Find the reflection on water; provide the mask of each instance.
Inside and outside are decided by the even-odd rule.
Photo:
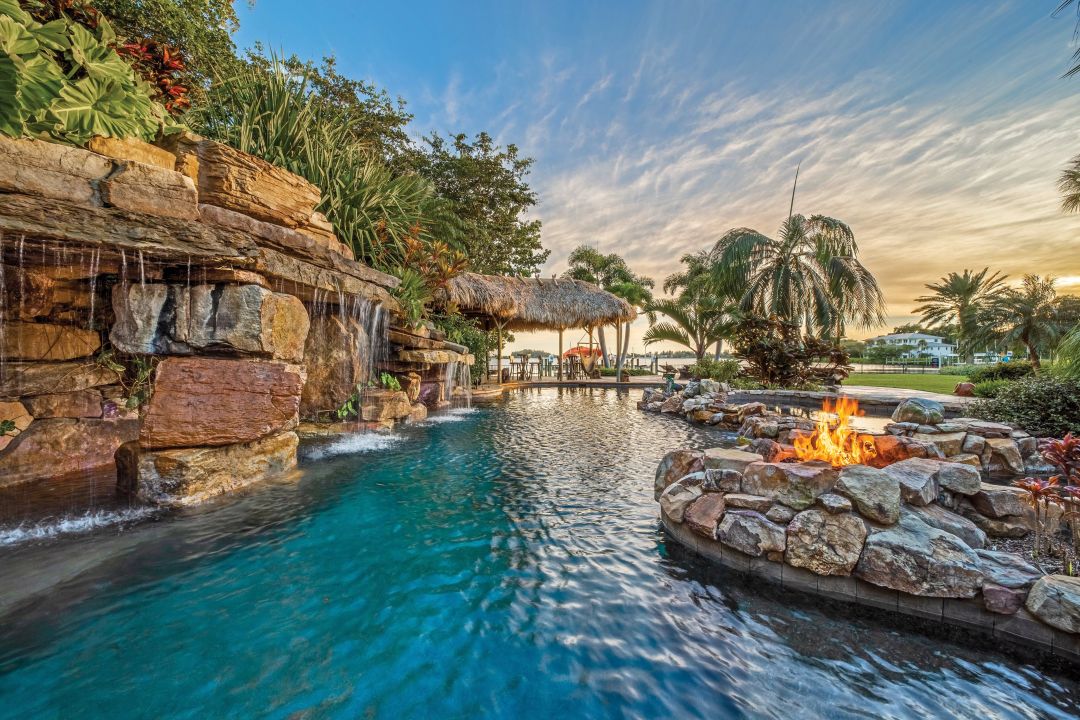
[[[568,717],[973,717],[1071,717],[1076,715],[1077,682],[981,646],[900,631],[901,625],[848,616],[850,611],[774,590],[755,588],[730,573],[708,567],[664,539],[651,493],[654,468],[665,451],[682,444],[712,445],[726,438],[714,430],[633,410],[633,399],[610,391],[533,390],[452,421],[402,428],[386,447],[304,461],[302,479],[267,483],[241,496],[127,528],[0,549],[0,609],[13,587],[55,586],[4,617],[0,642],[0,717]]]

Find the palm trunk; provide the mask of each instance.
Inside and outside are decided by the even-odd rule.
[[[715,346],[714,359],[715,361],[719,361],[722,353],[722,349],[723,341],[722,339],[718,339]]]
[[[1041,368],[1041,361],[1036,347],[1032,344],[1025,341],[1025,346],[1027,347],[1029,359],[1036,374],[1038,373]]]
[[[604,326],[600,326],[597,331],[599,344],[602,354],[602,366],[606,368],[609,367],[606,344],[606,340],[604,330]]]
[[[629,345],[630,329],[630,323],[626,322],[624,325],[623,336],[623,347],[622,352],[624,359],[628,354]]]
[[[620,322],[616,324],[617,335],[616,340],[617,351],[616,364],[616,383],[620,382],[621,380],[623,365],[623,354],[621,350],[622,344],[623,323]]]

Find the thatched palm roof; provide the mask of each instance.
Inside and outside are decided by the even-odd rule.
[[[453,304],[465,315],[488,318],[510,331],[553,330],[603,325],[632,320],[637,316],[634,308],[624,300],[587,282],[570,279],[546,279],[483,275],[475,273],[462,273],[449,281],[440,298],[444,303]]]

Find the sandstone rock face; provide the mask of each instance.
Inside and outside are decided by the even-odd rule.
[[[360,416],[362,420],[370,422],[390,421],[407,417],[411,411],[411,404],[407,394],[402,391],[378,390],[366,390],[361,395],[361,409]]]
[[[981,473],[975,468],[967,464],[952,462],[944,462],[940,464],[935,478],[940,488],[964,495],[973,495],[981,490]]]
[[[151,145],[136,138],[120,138],[100,136],[91,137],[87,147],[90,151],[118,160],[133,161],[171,171],[175,171],[176,159],[173,154],[157,146]]]
[[[664,456],[657,469],[654,484],[654,499],[658,500],[665,489],[683,477],[697,471],[704,470],[703,453],[699,451],[688,449],[678,449],[669,452]]]
[[[970,500],[973,506],[981,513],[991,518],[1001,518],[1009,516],[1022,516],[1031,508],[1027,500],[1028,494],[1025,490],[1015,487],[981,483],[978,492],[971,495]]]
[[[121,444],[134,439],[138,432],[138,421],[132,420],[58,419],[36,420],[0,453],[0,487],[38,480],[103,470],[113,466],[115,452]]]
[[[420,403],[414,403],[411,407],[411,411],[408,417],[409,422],[420,422],[424,420],[428,417],[428,407]]]
[[[100,338],[97,331],[87,330],[70,326],[45,323],[7,322],[3,332],[0,336],[0,357],[12,360],[39,361],[65,361],[87,357],[94,354],[100,347]]]
[[[838,492],[851,499],[860,514],[871,520],[888,525],[896,523],[899,519],[901,494],[899,481],[895,476],[881,470],[861,465],[844,467],[840,473],[836,488]]]
[[[798,513],[788,526],[785,561],[792,566],[805,568],[819,575],[850,575],[858,562],[867,536],[867,530],[864,520],[853,514],[833,514],[815,508]]]
[[[105,205],[125,210],[164,217],[193,220],[198,218],[198,194],[193,181],[181,173],[134,161],[118,161],[114,172],[99,182],[100,196]]]
[[[300,395],[304,380],[300,368],[277,362],[199,357],[195,358],[166,358],[158,365],[154,391],[145,416],[140,440],[145,448],[154,449],[184,447],[219,446],[250,442],[269,435],[293,429],[297,425]]]
[[[909,398],[900,403],[892,415],[892,421],[897,422],[911,422],[923,425],[936,425],[944,420],[944,407],[936,401],[920,398]]]
[[[676,523],[683,523],[688,506],[702,496],[703,492],[700,486],[689,486],[676,482],[665,489],[659,499],[662,514],[670,520]]]
[[[923,507],[909,506],[904,507],[901,513],[912,513],[921,521],[933,527],[956,536],[973,549],[983,548],[987,543],[987,534],[971,521],[936,504],[932,504]]]
[[[1006,588],[1017,589],[1025,589],[1030,587],[1043,575],[1038,569],[1016,554],[980,549],[975,551],[982,562],[982,569],[987,582]]]
[[[411,402],[415,403],[419,400],[420,389],[422,378],[417,372],[409,372],[399,378],[399,382],[403,390],[408,395]]]
[[[0,436],[0,453],[11,443],[13,439],[29,427],[34,418],[23,404],[17,401],[0,401],[0,421],[11,421],[15,428]]]
[[[969,598],[975,596],[983,582],[980,559],[973,550],[957,537],[930,526],[911,514],[904,514],[897,525],[869,535],[855,571],[855,575],[873,584],[917,595],[937,597]]]
[[[304,354],[307,379],[302,395],[301,414],[305,417],[315,417],[319,412],[330,411],[342,406],[359,386],[365,384],[369,378],[365,377],[369,363],[367,356],[369,340],[362,322],[347,316],[344,320],[337,314],[318,313],[313,316],[307,338]],[[416,398],[409,396],[413,403],[419,398],[420,386],[418,381],[415,390]]]
[[[16,265],[0,264],[0,271],[4,279],[3,288],[0,288],[0,319],[11,320],[28,320],[47,315],[52,311],[54,280],[43,273],[27,268],[21,268]]]
[[[746,466],[743,479],[743,492],[773,498],[794,509],[804,509],[813,505],[817,497],[833,488],[836,483],[838,474],[829,464],[820,462],[802,463],[773,463],[755,462]]]
[[[302,359],[309,325],[307,312],[300,300],[294,296],[272,292],[258,285],[211,285],[179,286],[130,284],[115,286],[113,292],[113,306],[117,319],[110,334],[113,345],[126,352],[145,353],[189,354],[199,350],[232,351],[298,362]]]
[[[725,511],[725,503],[724,496],[719,493],[706,493],[690,504],[684,513],[683,522],[693,531],[698,534],[711,539],[716,537],[717,526]]]
[[[703,459],[705,469],[726,470],[733,470],[741,473],[745,471],[746,467],[754,462],[760,462],[764,459],[758,454],[738,449],[718,448],[705,449]]]
[[[943,456],[947,457],[958,454],[962,451],[963,442],[966,436],[966,432],[936,432],[933,434],[927,434],[917,433],[912,435],[912,439],[936,446]]]
[[[89,389],[70,393],[49,394],[25,398],[25,403],[30,413],[36,418],[101,418],[103,398],[99,390]]]
[[[74,392],[94,387],[117,384],[119,378],[116,372],[100,364],[90,361],[79,362],[38,363],[7,362],[0,365],[0,398],[11,398],[30,395],[39,395],[66,392]]]
[[[298,438],[294,432],[285,432],[248,443],[222,446],[151,451],[141,448],[135,443],[124,445],[117,454],[118,489],[143,501],[166,505],[190,505],[240,488],[262,479],[290,470],[295,466]]]
[[[761,513],[749,510],[729,510],[724,516],[716,530],[715,537],[722,543],[755,558],[771,552],[784,552],[786,545],[786,532],[784,527],[768,520]]]
[[[1035,584],[1027,597],[1026,606],[1029,611],[1044,622],[1056,628],[1067,632],[1080,633],[1080,578],[1059,575],[1041,577]]]
[[[94,183],[111,173],[113,163],[109,159],[82,149],[43,141],[15,139],[0,135],[0,192],[22,193],[80,204],[94,204],[96,197]]]
[[[940,466],[939,462],[924,459],[912,458],[888,466],[883,470],[889,475],[898,481],[902,500],[906,503],[913,505],[924,506],[929,504],[935,500],[938,494],[935,478]]]
[[[292,228],[307,225],[320,199],[320,193],[317,187],[300,177],[260,159],[216,142],[200,138],[189,133],[166,137],[167,148],[178,157],[177,168],[189,174],[197,168],[196,182],[200,202],[233,210],[260,220]]]

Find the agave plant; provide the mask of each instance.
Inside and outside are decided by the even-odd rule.
[[[1028,477],[1016,481],[1012,484],[1028,492],[1027,498],[1035,513],[1035,542],[1033,550],[1033,559],[1037,567],[1042,570],[1040,563],[1040,556],[1045,519],[1049,504],[1056,503],[1059,498],[1057,491],[1059,483],[1059,478],[1055,476],[1047,479]]]

